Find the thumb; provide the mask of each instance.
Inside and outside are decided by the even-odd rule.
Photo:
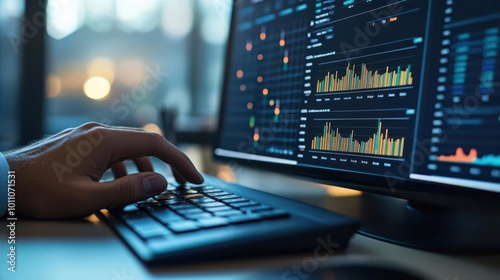
[[[103,207],[109,207],[125,205],[146,199],[154,195],[156,195],[166,190],[167,186],[167,181],[162,175],[152,172],[143,172],[140,173],[128,175],[112,181],[99,184],[98,190],[100,203]]]

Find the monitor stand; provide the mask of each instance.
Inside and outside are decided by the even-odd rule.
[[[487,253],[491,252],[498,253],[500,249],[500,227],[499,210],[488,209],[462,209],[454,207],[437,206],[417,203],[385,196],[366,193],[360,197],[359,209],[357,213],[362,223],[359,233],[370,237],[405,246],[438,252],[455,253]]]

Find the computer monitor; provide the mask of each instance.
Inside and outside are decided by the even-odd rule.
[[[233,4],[232,29],[230,33],[218,138],[214,151],[215,157],[251,163],[277,171],[298,174],[313,180],[383,195],[391,199],[363,202],[371,207],[362,218],[362,233],[401,244],[432,250],[498,250],[500,230],[496,216],[500,211],[490,209],[500,200],[500,47],[500,5],[495,1],[423,0],[236,0]],[[412,203],[387,208],[398,198]]]

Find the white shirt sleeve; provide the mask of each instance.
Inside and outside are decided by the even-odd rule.
[[[8,201],[7,194],[8,196],[8,179],[9,165],[7,161],[2,153],[0,153],[0,217],[2,217],[5,213],[7,209]]]

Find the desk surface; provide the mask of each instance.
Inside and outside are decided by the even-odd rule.
[[[143,265],[106,225],[99,222],[94,216],[82,220],[60,221],[42,221],[23,219],[18,220],[16,226],[16,273],[8,272],[6,263],[8,250],[6,225],[1,226],[0,247],[1,262],[0,269],[0,279],[99,279],[120,280],[177,278],[188,279],[262,279],[272,271],[277,279],[283,279],[282,275],[294,265],[299,265],[306,259],[311,256],[313,252],[303,254],[209,263],[197,263],[182,265],[158,267],[150,267]],[[348,260],[364,260],[386,262],[391,265],[407,267],[429,276],[433,279],[463,280],[468,279],[500,279],[500,255],[446,255],[416,250],[383,242],[359,235],[355,235],[346,251],[338,252],[325,261],[321,261],[319,265],[326,266]],[[238,181],[251,187],[263,186],[256,178],[272,182],[266,190],[300,199],[310,203],[324,204],[325,192],[333,192],[321,186],[284,177],[274,176],[267,178],[257,175],[251,170],[238,170]],[[343,197],[333,198],[339,201],[338,206],[342,206]]]

